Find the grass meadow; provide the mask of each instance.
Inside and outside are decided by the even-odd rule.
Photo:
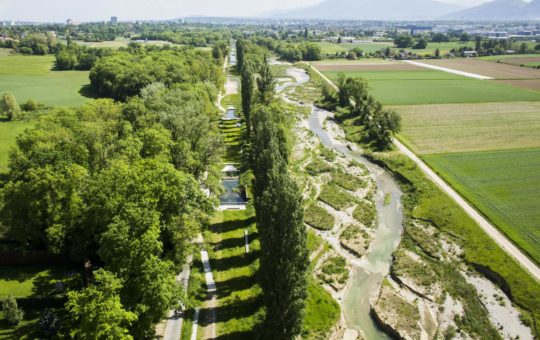
[[[0,173],[4,173],[8,171],[8,166],[9,150],[15,146],[15,141],[17,136],[25,130],[26,128],[31,127],[32,123],[28,121],[12,121],[2,120],[2,117],[0,117]]]
[[[344,72],[349,77],[362,77],[368,80],[371,92],[378,100],[387,105],[408,105],[431,104],[466,103],[522,101],[540,101],[540,92],[516,87],[511,85],[467,78],[439,71],[362,71]],[[337,79],[338,72],[324,70],[323,74],[333,80]]]
[[[40,103],[51,106],[77,106],[82,104],[89,99],[85,96],[85,91],[89,82],[88,76],[90,72],[78,71],[52,71],[54,60],[54,56],[33,56],[11,55],[0,54],[0,93],[7,91],[13,92],[19,103],[23,103],[31,98],[36,100]]]
[[[373,53],[390,47],[395,51],[401,50],[394,47],[393,42],[383,42],[361,43],[344,43],[340,44],[329,42],[318,42],[317,44],[321,49],[324,54],[332,55],[338,53],[347,52],[355,48],[360,48],[365,53]],[[428,46],[424,49],[418,49],[406,48],[405,50],[421,55],[433,55],[438,48],[442,55],[449,52],[453,49],[459,49],[465,47],[470,47],[470,49],[474,49],[474,42],[465,43],[457,42],[444,42],[442,43],[428,43]]]
[[[423,157],[427,163],[493,222],[511,239],[530,255],[536,262],[540,264],[540,209],[540,194],[540,148],[515,150],[427,155]]]

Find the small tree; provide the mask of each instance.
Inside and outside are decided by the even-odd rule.
[[[0,100],[0,113],[6,114],[8,119],[9,120],[16,119],[18,116],[21,110],[18,104],[14,95],[10,92],[5,92],[2,96]]]
[[[5,317],[9,324],[14,325],[18,325],[22,321],[24,314],[23,310],[19,309],[15,298],[11,295],[10,295],[2,301],[2,308]]]
[[[438,59],[440,58],[440,50],[438,47],[435,52],[435,58]]]
[[[61,324],[60,319],[54,310],[47,308],[41,313],[41,317],[39,323],[40,327],[42,331],[45,335],[50,336],[54,335],[60,330]]]
[[[528,48],[526,43],[522,43],[520,46],[519,53],[522,54],[526,54],[528,52]]]

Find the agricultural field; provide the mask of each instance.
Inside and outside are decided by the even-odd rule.
[[[116,49],[128,46],[133,41],[129,39],[122,38],[118,38],[115,40],[109,41],[91,42],[87,42],[78,40],[74,41],[76,44],[94,48],[111,48]],[[141,42],[146,45],[162,46],[166,45],[177,46],[185,46],[181,45],[170,43],[172,42],[162,41],[157,40],[155,41],[149,41]],[[63,42],[65,43],[65,39]]]
[[[427,155],[423,157],[438,173],[481,211],[534,260],[540,264],[540,230],[538,226],[540,222],[540,171],[540,148],[515,150]]]
[[[359,48],[365,53],[373,53],[390,47],[394,51],[402,50],[395,47],[393,42],[382,42],[360,43],[344,43],[340,44],[329,42],[318,42],[317,44],[322,50],[323,54],[332,55],[339,54],[344,52],[346,53],[352,49]],[[441,43],[428,43],[428,46],[424,49],[417,49],[407,48],[403,50],[412,52],[419,55],[433,55],[438,48],[441,54],[449,53],[453,49],[459,49],[465,47],[469,47],[474,50],[474,42],[465,43],[457,42],[445,42]]]
[[[323,68],[322,73],[332,80],[336,80],[339,73],[343,72],[347,77],[362,77],[368,80],[373,95],[385,105],[408,105],[493,102],[522,101],[535,101],[540,100],[540,92],[531,89],[519,88],[513,84],[498,83],[494,81],[483,81],[464,77],[440,71],[426,69],[402,63],[371,65],[349,63],[345,65],[320,65],[316,66]],[[489,65],[493,64],[484,62]]]
[[[540,79],[540,70],[525,68],[519,66],[501,63],[495,63],[484,60],[474,59],[450,59],[428,60],[421,61],[424,63],[448,68],[466,72],[478,74],[498,79]]]
[[[540,148],[540,102],[507,102],[505,103],[449,104],[435,105],[403,106],[390,107],[398,112],[402,118],[402,131],[399,138],[417,154],[482,151],[524,148]]]
[[[79,71],[53,71],[54,56],[42,56],[0,55],[0,92],[10,91],[14,94],[20,104],[30,99],[34,99],[43,104],[53,106],[77,106],[87,102],[89,80],[88,78],[89,72]]]

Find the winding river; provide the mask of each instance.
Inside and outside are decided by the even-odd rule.
[[[324,122],[328,117],[333,117],[333,113],[318,108],[310,104],[311,112],[303,124],[318,136],[325,147],[332,149],[366,166],[376,180],[377,191],[374,197],[378,215],[378,226],[372,243],[367,254],[359,260],[352,263],[354,268],[342,301],[342,309],[346,322],[347,328],[359,331],[368,339],[391,339],[388,335],[379,329],[377,325],[370,315],[370,302],[377,297],[382,281],[389,271],[392,261],[392,255],[400,241],[403,228],[403,210],[401,204],[402,193],[398,185],[390,174],[379,166],[371,162],[362,156],[360,152],[352,150],[346,144],[333,138],[333,135],[324,128]],[[287,75],[291,77],[296,81],[289,81],[277,86],[277,92],[282,93],[282,97],[289,102],[301,105],[306,105],[292,101],[282,91],[288,87],[299,86],[309,81],[309,76],[305,70],[291,65],[287,70]],[[385,197],[388,193],[391,197],[390,203],[385,205]]]

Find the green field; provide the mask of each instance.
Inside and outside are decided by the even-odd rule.
[[[31,126],[31,123],[27,121],[16,121],[10,122],[3,120],[0,116],[0,173],[3,173],[7,171],[8,160],[9,150],[15,146],[15,140],[17,136],[21,133],[27,128]]]
[[[54,62],[54,56],[24,56],[18,55],[12,56],[0,55],[0,93],[7,91],[13,92],[20,104],[31,98],[36,100],[41,103],[52,106],[78,106],[89,100],[83,95],[85,87],[89,84],[88,76],[89,72],[75,71],[65,71],[59,72],[51,70]]]
[[[345,72],[346,76],[353,77],[363,77],[369,80],[371,92],[378,100],[387,105],[407,105],[430,104],[464,103],[523,101],[540,101],[540,92],[515,87],[511,85],[466,78],[438,71],[421,71],[403,71],[399,72],[387,71],[363,71]],[[338,72],[332,71],[322,72],[331,79],[335,80]]]
[[[440,50],[441,56],[449,52],[453,49],[457,50],[464,47],[468,47],[470,50],[474,50],[475,43],[473,42],[464,43],[460,42],[447,42],[437,43],[429,42],[426,49],[418,49],[406,48],[405,50],[421,55],[428,55],[426,54],[434,55],[437,48]]]
[[[540,54],[510,54],[506,55],[498,55],[486,56],[478,57],[478,59],[492,61],[521,58],[536,58],[540,57]]]
[[[540,206],[540,149],[522,149],[518,150],[430,155],[423,156],[427,163],[505,233],[538,263],[540,263]]]
[[[334,54],[338,53],[347,52],[351,50],[356,48],[360,48],[364,53],[371,53],[382,50],[389,46],[392,47],[394,43],[386,42],[360,43],[344,43],[340,44],[329,42],[319,42],[315,43],[321,48],[323,54]]]
[[[540,102],[508,102],[503,103],[448,104],[434,105],[411,105],[388,107],[400,113],[402,120],[402,130],[399,138],[417,154],[424,154],[447,153],[529,148],[540,148]]]

